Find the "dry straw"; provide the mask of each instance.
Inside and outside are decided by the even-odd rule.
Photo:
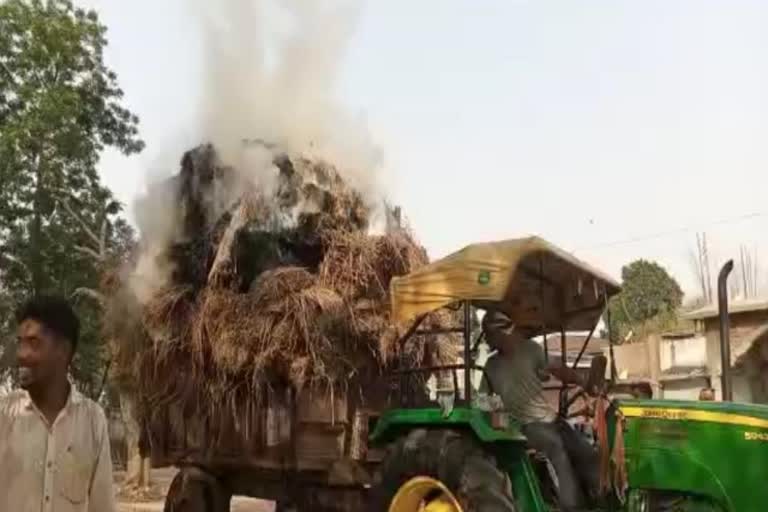
[[[118,374],[134,381],[145,420],[151,422],[173,405],[181,407],[185,415],[196,414],[211,419],[221,415],[234,418],[240,427],[254,433],[260,400],[277,389],[329,388],[343,392],[353,386],[359,387],[395,365],[415,366],[456,360],[450,337],[420,337],[401,347],[398,332],[389,320],[388,289],[390,278],[410,272],[428,262],[425,252],[404,229],[381,236],[366,235],[369,213],[358,193],[347,186],[332,166],[304,159],[276,158],[282,174],[275,200],[258,201],[258,215],[239,216],[231,212],[200,226],[202,215],[187,223],[186,242],[168,247],[167,255],[174,265],[173,284],[158,291],[146,305],[125,309],[131,298],[126,287],[113,286],[105,319],[105,333],[111,340]],[[263,233],[265,217],[296,220],[295,224],[271,227],[282,260],[250,277],[249,263],[259,259],[260,254],[243,253],[243,241],[254,232]],[[196,160],[194,151],[184,157],[186,167],[180,178],[194,181],[195,172],[216,177],[209,148]],[[198,186],[182,185],[184,211],[199,211],[208,192]],[[428,317],[426,325],[446,326],[456,320],[443,314]]]

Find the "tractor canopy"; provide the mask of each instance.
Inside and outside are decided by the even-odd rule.
[[[390,284],[392,318],[400,325],[405,325],[423,315],[454,303],[469,302],[482,309],[496,309],[505,313],[515,324],[537,328],[541,334],[564,331],[589,331],[597,324],[609,298],[620,291],[620,286],[613,279],[539,237],[530,237],[470,245],[459,251],[419,269],[405,276],[393,278]]]

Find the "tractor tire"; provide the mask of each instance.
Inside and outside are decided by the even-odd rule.
[[[169,488],[164,505],[164,512],[229,512],[231,496],[214,476],[198,468],[192,467],[183,467],[175,476]]]
[[[500,469],[495,461],[472,436],[449,430],[433,430],[419,429],[413,431],[390,446],[376,476],[371,492],[372,512],[388,512],[393,498],[404,484],[415,477],[428,477],[438,481],[448,489],[459,503],[463,512],[515,512],[516,508],[508,475]]]

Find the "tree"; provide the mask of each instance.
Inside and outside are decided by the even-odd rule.
[[[3,285],[2,276],[2,271],[0,271],[0,392],[6,383],[6,379],[9,367],[12,363],[12,351],[7,349],[11,346],[10,340],[11,324],[13,309],[13,303],[10,295]]]
[[[79,287],[72,295],[88,297],[99,309],[101,323],[105,322],[102,329],[95,325],[91,331],[107,337],[106,344],[122,342],[114,338],[114,331],[108,327],[110,320],[105,313],[105,308],[116,307],[108,301],[121,301],[114,295],[119,295],[119,280],[117,276],[133,252],[135,241],[133,230],[124,223],[116,223],[118,235],[111,245],[107,242],[107,220],[102,221],[101,229],[95,230],[74,210],[63,203],[69,215],[79,223],[87,236],[88,245],[80,246],[80,252],[91,257],[93,261],[104,277],[98,288]],[[126,380],[124,376],[113,376],[114,387],[104,388],[114,352],[112,352],[99,385],[99,395],[103,388],[114,400],[119,407],[126,433],[126,477],[122,484],[125,489],[135,490],[142,494],[151,487],[150,461],[149,457],[143,457],[139,447],[141,430],[137,419],[134,383]],[[112,283],[105,283],[110,275],[112,275]],[[123,310],[123,315],[132,316],[127,311]]]
[[[95,12],[78,9],[68,0],[8,0],[0,3],[0,184],[0,318],[0,325],[5,333],[5,356],[8,352],[13,305],[27,295],[52,290],[72,297],[82,323],[81,341],[73,366],[73,376],[83,392],[98,400],[104,389],[110,360],[101,335],[102,299],[100,281],[105,272],[117,267],[133,241],[132,229],[120,216],[122,208],[100,182],[96,164],[103,148],[114,147],[126,154],[136,153],[144,147],[138,136],[138,118],[121,105],[122,95],[116,76],[103,62],[106,30]],[[116,395],[108,385],[108,396]]]
[[[120,209],[110,202],[110,194],[100,184],[96,166],[101,150],[111,145],[128,154],[140,151],[144,145],[137,135],[138,118],[120,105],[123,93],[116,84],[116,75],[102,62],[106,28],[100,24],[95,12],[75,8],[69,0],[8,0],[0,5],[0,183],[0,238],[5,259],[15,258],[17,270],[11,277],[10,289],[21,282],[34,294],[62,285],[51,274],[51,265],[61,264],[61,251],[71,251],[72,246],[59,239],[75,236],[71,226],[59,216],[60,223],[53,218],[62,199],[78,203],[81,213],[87,217],[105,213],[115,215]]]
[[[73,373],[83,390],[92,393],[99,392],[104,355],[98,332],[99,304],[86,298],[77,290],[97,289],[103,262],[94,260],[87,226],[98,226],[103,234],[104,254],[119,249],[128,226],[120,217],[121,207],[101,184],[96,167],[101,150],[110,145],[128,155],[140,151],[144,144],[138,137],[138,119],[120,104],[123,93],[117,85],[117,77],[103,62],[106,30],[94,12],[76,8],[69,0],[8,0],[0,3],[0,184],[0,291],[7,302],[18,303],[27,295],[50,291],[67,294],[76,299],[76,307],[83,323],[82,340]],[[0,325],[5,328],[7,345],[10,312],[3,309]]]
[[[746,299],[751,299],[756,297],[762,292],[759,279],[760,271],[759,259],[756,251],[750,251],[745,245],[740,246],[739,271],[741,288],[734,292]]]
[[[734,258],[735,270],[734,275],[728,282],[728,293],[731,298],[751,299],[761,295],[765,290],[760,280],[761,272],[760,258],[756,250],[750,251],[743,243],[739,248],[739,256]],[[715,303],[715,297],[712,290],[716,288],[716,276],[712,275],[709,256],[710,252],[706,233],[697,234],[697,246],[696,251],[691,253],[691,266],[696,275],[700,288],[700,296],[695,298],[690,305],[699,306]],[[718,271],[724,260],[716,261],[714,270]]]
[[[631,332],[637,335],[643,335],[649,331],[666,328],[675,323],[677,309],[682,305],[683,293],[677,281],[662,267],[656,263],[640,259],[622,267],[622,291],[610,301],[609,306],[612,333],[619,340],[623,339]]]
[[[712,294],[712,284],[711,269],[709,257],[709,247],[706,233],[696,233],[697,245],[696,251],[691,253],[691,265],[696,275],[700,290],[701,296],[698,302],[702,305],[712,303],[713,299]]]

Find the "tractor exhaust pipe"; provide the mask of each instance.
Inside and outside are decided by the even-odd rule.
[[[734,264],[733,260],[729,260],[724,264],[719,273],[718,278],[718,304],[720,333],[721,365],[722,397],[722,401],[733,401],[730,370],[731,366],[730,344],[729,333],[730,328],[729,324],[727,280],[729,275],[733,270]]]

